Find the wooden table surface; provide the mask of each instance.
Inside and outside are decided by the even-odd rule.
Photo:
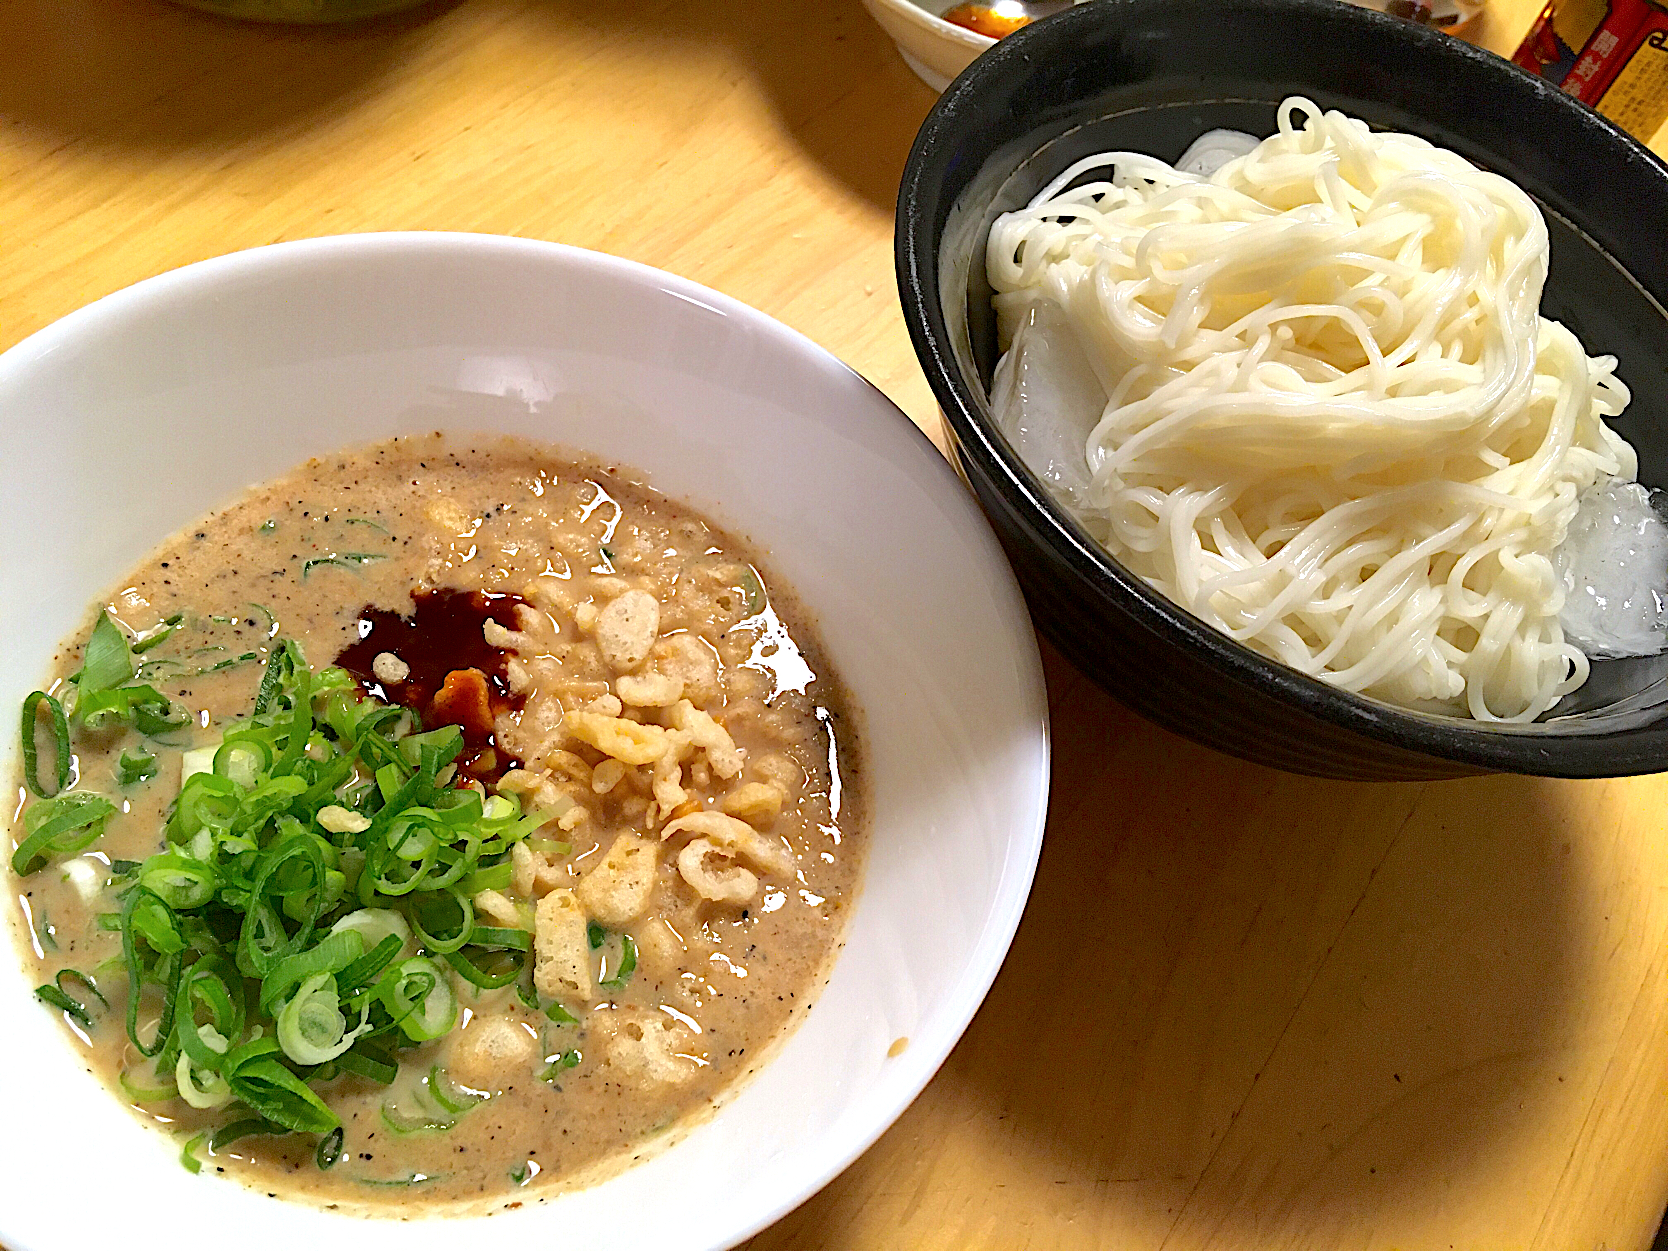
[[[891,1132],[828,1189],[749,1245],[757,1251],[1102,1248],[1136,1251],[1645,1248],[1668,1200],[1668,789],[1661,778],[1586,784],[1501,777],[1425,785],[1348,785],[1284,776],[1201,750],[1137,720],[1050,654],[1047,663],[1057,758],[1047,841],[1029,910],[993,994],[941,1074]],[[909,142],[932,101],[853,0],[795,6],[758,0],[466,0],[356,29],[286,30],[224,22],[148,0],[0,0],[0,349],[117,287],[207,256],[304,235],[408,228],[470,230],[549,238],[633,257],[711,285],[793,324],[854,365],[931,432],[938,419],[907,342],[892,280],[891,204]],[[1514,46],[1538,0],[1501,0],[1476,35],[1495,49]]]

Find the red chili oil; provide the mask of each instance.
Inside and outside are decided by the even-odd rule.
[[[459,776],[492,782],[521,763],[497,745],[491,723],[503,712],[520,709],[525,700],[508,689],[506,650],[487,644],[482,630],[489,618],[508,628],[516,628],[517,608],[527,601],[510,592],[491,593],[440,588],[412,592],[413,609],[409,616],[365,606],[358,620],[359,640],[343,650],[334,662],[354,677],[369,695],[417,711],[426,730],[453,723],[462,730],[466,748],[457,761]],[[376,656],[389,652],[409,667],[409,674],[399,683],[383,683],[372,669]],[[473,702],[484,704],[472,716],[468,710]],[[477,698],[478,685],[484,685],[484,701]]]

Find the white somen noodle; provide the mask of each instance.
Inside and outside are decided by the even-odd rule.
[[[1605,425],[1629,400],[1611,357],[1589,358],[1572,332],[1538,314],[1549,252],[1545,220],[1516,185],[1409,134],[1370,132],[1365,123],[1293,98],[1280,105],[1278,132],[1203,179],[1138,153],[1104,153],[1079,162],[990,230],[987,264],[1006,344],[1019,337],[997,372],[997,403],[1014,388],[1026,335],[1039,326],[1068,327],[1104,398],[1076,470],[1054,480],[1065,501],[1123,565],[1206,622],[1276,660],[1341,687],[1412,707],[1511,721],[1533,720],[1588,677],[1588,662],[1558,625],[1565,592],[1552,562],[1586,488],[1637,473],[1633,448]]]

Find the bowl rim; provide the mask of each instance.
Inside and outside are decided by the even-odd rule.
[[[878,387],[805,334],[753,306],[679,275],[633,260],[554,241],[470,232],[416,230],[341,234],[290,240],[214,256],[153,275],[83,305],[0,352],[0,388],[52,354],[90,343],[159,305],[210,300],[229,284],[298,262],[345,260],[416,250],[464,258],[488,254],[575,267],[723,314],[795,357],[857,385],[872,399],[872,421],[901,424],[897,448],[931,476],[940,509],[959,519],[955,528],[987,576],[982,589],[996,603],[1024,708],[1017,719],[1029,727],[1036,775],[1034,799],[1020,821],[1009,823],[1007,843],[996,866],[989,915],[968,947],[963,974],[946,992],[933,1033],[913,1036],[887,1076],[874,1082],[867,1097],[873,1107],[852,1125],[843,1117],[804,1145],[796,1179],[777,1198],[738,1215],[716,1246],[732,1246],[775,1223],[824,1188],[890,1129],[925,1088],[962,1038],[1004,963],[1027,904],[1040,855],[1049,802],[1052,759],[1047,695],[1037,638],[1017,581],[986,518],[933,441]],[[9,1221],[10,1205],[0,1203],[0,1234],[14,1251],[46,1251],[46,1247]],[[464,1225],[491,1218],[442,1213],[432,1218]],[[376,1225],[400,1219],[390,1213],[359,1222],[366,1231]],[[313,1204],[284,1201],[282,1209],[314,1211]],[[559,1193],[537,1210],[559,1213]],[[130,1115],[111,1094],[110,1115]],[[0,944],[10,944],[13,918],[8,916]],[[719,1105],[747,1083],[745,1079],[726,1090]],[[799,1029],[798,1025],[772,1042],[777,1045]]]
[[[919,29],[953,41],[978,53],[988,49],[999,41],[993,38],[950,22],[928,8],[919,0],[864,0],[865,4],[893,12]]]
[[[1108,21],[1138,23],[1143,12],[1164,11],[1164,0],[1082,0],[1066,10],[1020,29],[979,57],[943,92],[923,123],[906,161],[894,220],[896,275],[905,318],[917,355],[961,457],[968,457],[1017,511],[1044,548],[1065,562],[1073,585],[1123,609],[1145,630],[1179,639],[1232,683],[1393,748],[1479,769],[1557,776],[1619,776],[1656,772],[1668,766],[1668,718],[1635,732],[1647,737],[1624,745],[1611,736],[1482,722],[1408,710],[1337,688],[1262,656],[1213,628],[1128,572],[1077,524],[982,413],[980,399],[962,376],[939,296],[940,274],[934,208],[950,211],[935,182],[933,163],[940,149],[974,130],[966,118],[991,85],[1023,79],[1074,45],[1076,31]],[[1437,58],[1523,99],[1525,107],[1552,110],[1585,129],[1655,181],[1661,202],[1668,206],[1668,164],[1632,136],[1540,76],[1475,45],[1375,10],[1331,0],[1223,0],[1234,9],[1292,25],[1321,18],[1396,37],[1406,54]]]

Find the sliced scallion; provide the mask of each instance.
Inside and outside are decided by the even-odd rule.
[[[56,857],[73,854],[89,845],[99,837],[107,820],[117,809],[108,799],[90,792],[72,791],[37,801],[25,811],[23,821],[25,836],[10,858],[13,871],[22,877],[35,872]]]
[[[59,986],[48,983],[37,987],[34,993],[40,1001],[61,1011],[84,1029],[92,1027],[92,1020],[86,1006],[64,992]]]
[[[44,691],[34,691],[23,702],[21,723],[21,742],[25,782],[29,790],[38,797],[55,796],[68,785],[71,759],[67,720],[62,704]],[[38,778],[38,747],[37,743],[38,711],[43,704],[48,709],[54,742],[54,779],[50,789]]]
[[[208,1139],[209,1135],[205,1132],[191,1137],[182,1146],[180,1154],[180,1162],[187,1171],[193,1174],[199,1174],[201,1167],[201,1162],[196,1154]]]
[[[559,1025],[579,1024],[578,1019],[558,1002],[554,1001],[543,1009],[546,1018]]]
[[[342,1010],[334,975],[330,973],[316,973],[303,981],[279,1012],[277,1018],[277,1038],[285,1054],[301,1065],[319,1065],[335,1059],[348,1050],[357,1039],[371,1028],[365,1012],[356,1028],[349,1030]]]
[[[621,956],[615,973],[610,977],[600,981],[599,985],[612,989],[622,989],[630,980],[637,966],[638,956],[636,943],[630,934],[621,934]]]
[[[171,1073],[159,1076],[153,1060],[147,1060],[135,1067],[125,1067],[118,1073],[118,1083],[123,1091],[134,1101],[141,1104],[162,1102],[177,1097],[178,1091]]]
[[[388,970],[378,984],[378,996],[408,1038],[419,1042],[430,1041],[447,1033],[455,1025],[458,1013],[457,999],[443,971],[432,961],[423,957],[413,957]]]
[[[476,1091],[457,1085],[439,1065],[431,1066],[428,1078],[429,1092],[433,1100],[445,1111],[454,1115],[460,1115],[489,1097],[485,1092]]]
[[[315,1151],[315,1165],[322,1171],[332,1168],[343,1156],[344,1131],[339,1125],[321,1139]]]
[[[386,1085],[394,1082],[398,1071],[397,1066],[390,1059],[380,1058],[356,1047],[337,1057],[337,1065],[344,1071]]]
[[[115,688],[131,679],[134,673],[131,649],[126,634],[106,610],[99,614],[84,651],[82,668],[70,679],[76,685],[79,699],[85,699],[89,694]]]
[[[251,1117],[231,1122],[214,1131],[209,1140],[210,1153],[219,1153],[243,1138],[254,1135],[284,1134],[284,1129],[258,1117]]]
[[[174,613],[156,626],[137,634],[130,646],[131,652],[135,654],[142,654],[163,642],[181,626],[184,621],[184,613]]]
[[[456,971],[479,990],[496,990],[517,981],[526,963],[525,952],[515,949],[502,949],[482,951],[483,960],[491,964],[479,963],[466,953],[469,948],[444,954],[443,959]]]
[[[157,776],[159,766],[156,756],[152,753],[141,748],[137,750],[124,750],[119,757],[117,775],[118,784],[125,788],[150,780]]]
[[[342,552],[303,561],[302,577],[305,581],[313,568],[321,566],[334,566],[350,569],[386,559],[386,554],[359,552]]]
[[[190,715],[151,685],[138,684],[80,694],[76,706],[76,718],[82,726],[93,732],[102,732],[120,725],[131,724],[142,733],[151,736],[165,735],[186,725]]]
[[[126,1034],[144,1061],[123,1069],[122,1086],[137,1103],[177,1098],[232,1113],[209,1149],[242,1132],[295,1132],[330,1137],[341,1123],[320,1092],[338,1074],[395,1084],[400,1049],[441,1037],[457,1024],[459,977],[480,989],[525,982],[531,939],[528,930],[480,923],[473,896],[511,884],[511,845],[535,835],[556,814],[523,810],[519,799],[448,786],[465,743],[455,725],[424,732],[415,714],[364,696],[340,668],[313,673],[294,640],[275,638],[250,715],[226,722],[217,741],[187,750],[162,850],[145,860],[111,865],[121,911],[99,915],[98,926],[120,932],[128,990]],[[132,646],[120,625],[106,616],[88,644],[76,708],[60,704],[68,758],[67,722],[153,731],[171,728],[183,714],[152,688],[132,683]],[[62,788],[27,805],[15,864],[30,871],[95,839],[116,806],[102,796]],[[450,1120],[471,1097],[436,1070],[419,1084],[434,1113]],[[154,775],[156,753],[136,748],[117,776],[130,785]],[[57,995],[94,1020],[88,997],[67,979],[43,998],[58,1007]],[[152,1012],[160,1000],[155,1027],[140,1024],[140,1003]],[[38,737],[44,693],[28,709]],[[54,788],[35,760],[38,789]],[[552,1020],[572,1019],[553,1005]]]
[[[43,951],[57,951],[59,946],[56,939],[56,928],[50,921],[44,909],[37,909],[34,917],[33,928],[36,940]]]
[[[546,1069],[541,1074],[541,1078],[548,1082],[554,1082],[561,1073],[578,1065],[582,1060],[582,1053],[577,1049],[570,1049],[549,1058]]]

